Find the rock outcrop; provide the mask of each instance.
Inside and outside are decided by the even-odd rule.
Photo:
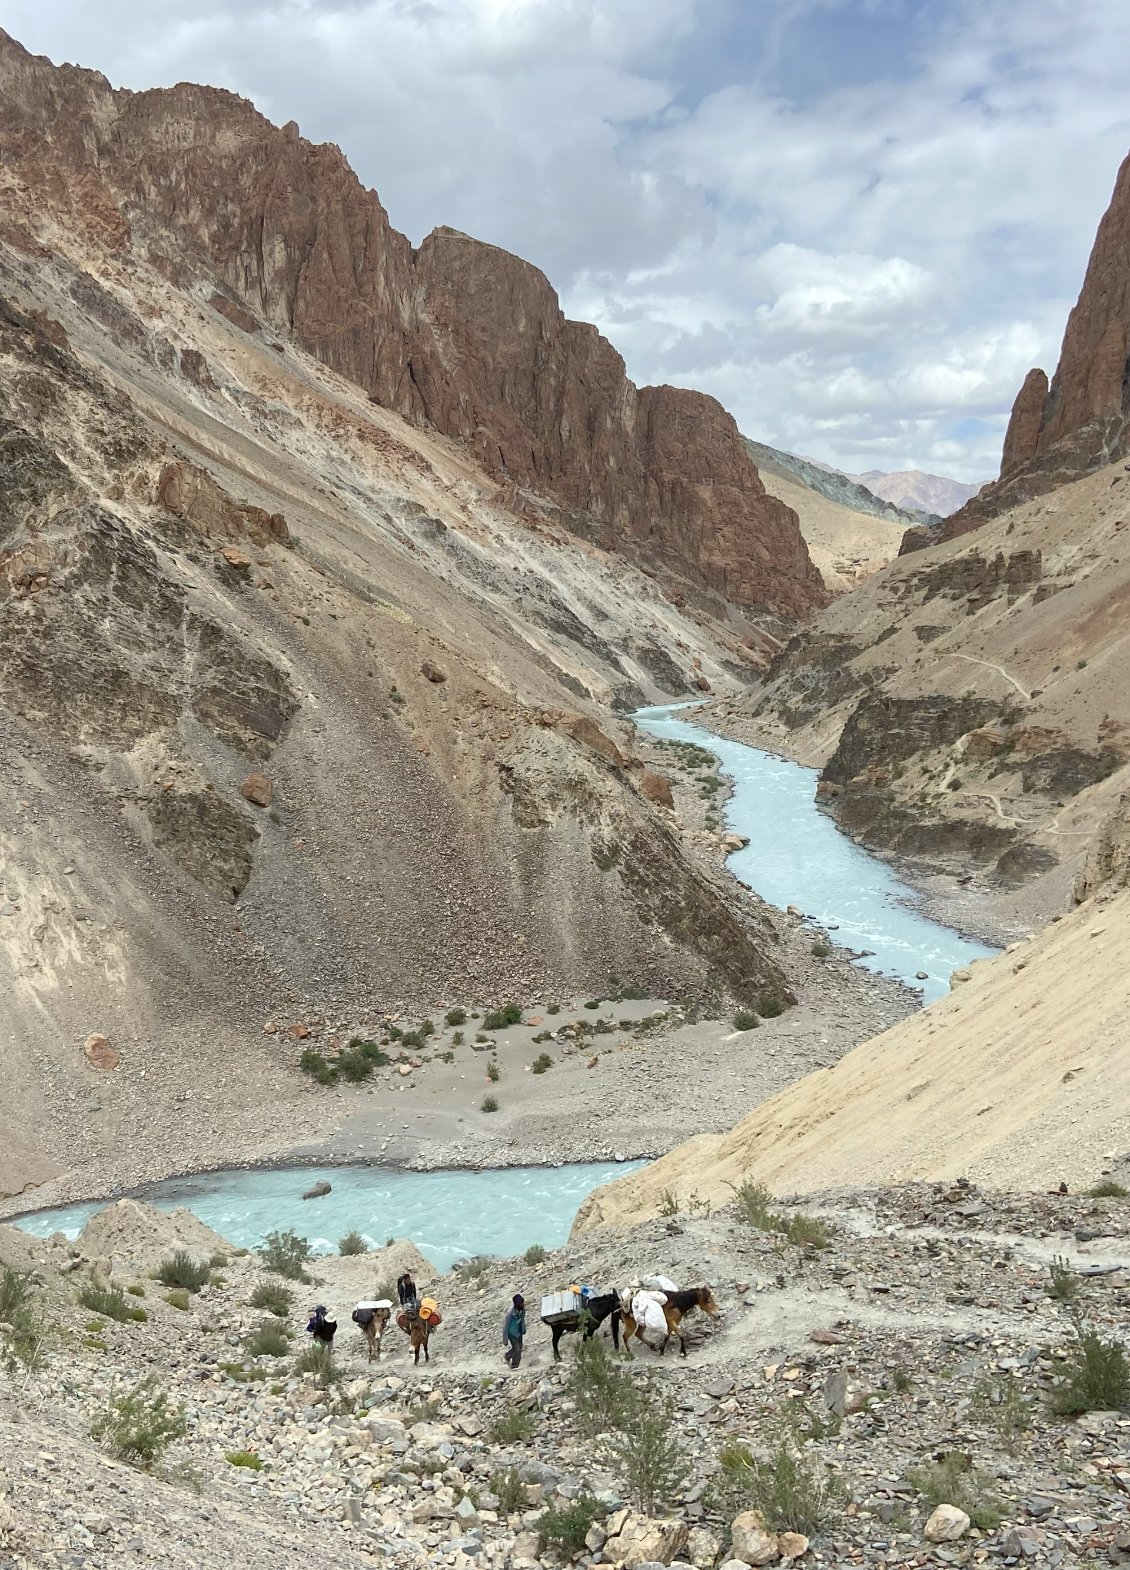
[[[6,163],[31,191],[48,190],[74,223],[118,250],[155,256],[174,279],[188,281],[195,263],[226,286],[210,295],[225,317],[247,330],[245,311],[367,390],[378,404],[466,443],[482,467],[502,485],[529,489],[554,502],[566,527],[662,570],[693,589],[775,617],[801,619],[826,602],[826,594],[791,509],[768,495],[731,417],[709,396],[673,387],[635,388],[617,351],[591,325],[566,321],[548,279],[528,263],[449,228],[436,229],[416,252],[392,227],[375,193],[363,189],[338,148],[305,142],[293,122],[280,130],[232,93],[187,84],[141,93],[114,91],[98,73],[52,65],[0,34],[1,135]],[[113,310],[97,284],[89,292],[92,309]]]
[[[1099,226],[1080,296],[1068,319],[1058,366],[1049,386],[1044,370],[1030,370],[1014,405],[1005,438],[1000,477],[945,522],[941,541],[957,538],[1004,511],[1130,454],[1130,155],[1119,170],[1111,203]]]

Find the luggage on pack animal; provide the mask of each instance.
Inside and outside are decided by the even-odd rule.
[[[429,1328],[433,1329],[442,1323],[442,1317],[437,1302],[434,1298],[425,1296],[420,1301],[418,1313],[421,1320],[428,1324]]]
[[[351,1317],[354,1322],[363,1327],[377,1318],[383,1323],[388,1323],[393,1305],[389,1299],[363,1301],[358,1303],[353,1310]]]
[[[675,1282],[666,1276],[658,1275],[650,1275],[641,1277],[641,1287],[668,1294],[676,1292],[678,1288]]]
[[[540,1317],[542,1322],[550,1326],[576,1319],[581,1312],[582,1302],[580,1290],[571,1289],[546,1295],[541,1299]]]

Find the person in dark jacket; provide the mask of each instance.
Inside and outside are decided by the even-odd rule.
[[[317,1305],[311,1312],[311,1317],[307,1325],[307,1332],[316,1340],[331,1348],[338,1321],[327,1318],[327,1309],[325,1305]]]
[[[406,1271],[397,1279],[397,1289],[399,1301],[402,1306],[415,1305],[418,1300],[418,1290],[410,1271]]]
[[[513,1369],[517,1369],[520,1364],[526,1327],[524,1298],[519,1294],[515,1294],[512,1300],[512,1305],[505,1318],[503,1329],[503,1344],[507,1349],[504,1355],[504,1361]]]

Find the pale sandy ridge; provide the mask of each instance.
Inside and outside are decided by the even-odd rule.
[[[645,1170],[596,1192],[581,1209],[576,1228],[628,1223],[657,1212],[665,1191],[725,1203],[742,1179],[768,1184],[778,1194],[819,1191],[844,1186],[966,1176],[988,1186],[1036,1190],[1089,1181],[1130,1146],[1130,892],[1092,900],[1029,941],[975,966],[948,997],[857,1048],[830,1069],[814,1072],[754,1110],[726,1135],[694,1138]]]

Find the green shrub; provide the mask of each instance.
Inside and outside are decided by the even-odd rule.
[[[1117,1340],[1106,1341],[1093,1327],[1086,1326],[1077,1315],[1074,1324],[1076,1343],[1068,1358],[1064,1379],[1052,1392],[1051,1402],[1053,1411],[1060,1415],[1074,1415],[1085,1412],[1123,1410],[1130,1406],[1130,1367],[1123,1344]]]
[[[509,1515],[524,1509],[527,1501],[525,1484],[516,1468],[510,1467],[504,1472],[494,1474],[491,1479],[490,1490],[499,1500],[498,1508],[500,1512]]]
[[[339,1253],[343,1256],[358,1256],[368,1252],[368,1246],[363,1237],[358,1231],[352,1230],[339,1240]]]
[[[594,1011],[599,1009],[603,1000],[598,999],[594,999],[585,1002],[583,1006],[586,1010],[592,1010]]]
[[[320,1051],[314,1048],[307,1048],[302,1053],[299,1060],[299,1067],[319,1084],[326,1086],[337,1084],[339,1077],[338,1069],[326,1059]]]
[[[191,1296],[188,1290],[184,1288],[175,1288],[166,1294],[165,1301],[171,1306],[182,1311],[188,1311],[191,1301]]]
[[[674,1218],[680,1213],[680,1206],[678,1197],[673,1189],[669,1186],[661,1190],[658,1199],[658,1207],[660,1216],[667,1218]]]
[[[1049,1267],[1048,1295],[1057,1301],[1071,1303],[1078,1297],[1080,1290],[1079,1279],[1064,1256],[1055,1256]]]
[[[260,1472],[263,1466],[262,1460],[254,1451],[240,1450],[227,1453],[225,1458],[232,1466]]]
[[[772,1530],[797,1532],[810,1537],[827,1524],[840,1499],[837,1484],[821,1458],[800,1452],[791,1433],[781,1434],[765,1456],[756,1456],[745,1444],[729,1443],[719,1452],[718,1494],[728,1516],[750,1508],[759,1510]]]
[[[1033,1425],[1033,1404],[1025,1395],[1020,1380],[1006,1373],[997,1379],[987,1375],[977,1382],[972,1393],[971,1409],[977,1420],[996,1429],[1007,1449],[1012,1452],[1020,1435],[1030,1430]]]
[[[468,1282],[475,1285],[481,1285],[484,1279],[489,1272],[491,1265],[490,1259],[485,1256],[474,1256],[457,1263],[454,1267],[454,1272],[461,1281]]]
[[[335,1364],[331,1348],[318,1341],[311,1341],[295,1359],[293,1367],[296,1374],[312,1376],[317,1384],[323,1388],[340,1379],[341,1375]]]
[[[1130,1197],[1130,1190],[1117,1182],[1109,1179],[1105,1179],[1086,1191],[1086,1197],[1094,1199],[1105,1198],[1114,1198],[1121,1199]]]
[[[760,1018],[756,1012],[746,1009],[740,1009],[733,1015],[733,1025],[736,1030],[743,1032],[758,1028],[760,1024]]]
[[[770,1191],[763,1185],[755,1184],[748,1180],[733,1188],[739,1221],[760,1230],[774,1233],[801,1247],[823,1250],[831,1245],[831,1232],[825,1222],[801,1212],[781,1213],[772,1208]]]
[[[1004,1513],[1001,1501],[995,1493],[990,1479],[974,1467],[969,1457],[961,1452],[949,1452],[937,1460],[909,1470],[906,1475],[908,1483],[918,1492],[932,1509],[941,1504],[951,1504],[964,1511],[979,1530],[993,1530],[1000,1524]]]
[[[820,959],[824,959],[830,956],[833,951],[832,945],[828,942],[824,940],[818,940],[813,943],[811,951],[814,957]]]
[[[111,1397],[105,1410],[95,1420],[90,1429],[92,1438],[102,1443],[113,1458],[148,1471],[161,1459],[169,1445],[186,1434],[187,1428],[183,1407],[172,1403],[159,1385],[157,1375],[151,1374],[129,1390]]]
[[[146,1294],[145,1288],[141,1285],[137,1283],[128,1286],[126,1290],[129,1295],[141,1298],[145,1298]]]
[[[90,1284],[79,1291],[79,1302],[90,1311],[121,1323],[132,1321],[146,1322],[149,1316],[145,1310],[130,1304],[121,1288],[101,1288]]]
[[[499,1030],[522,1022],[522,1010],[515,1002],[509,1002],[499,1009],[487,1012],[482,1021],[483,1028],[486,1032]]]
[[[531,1064],[531,1072],[536,1075],[541,1075],[553,1067],[553,1059],[548,1053],[542,1052]]]
[[[464,1044],[465,1036],[463,1030],[456,1030],[452,1036],[452,1047],[458,1047]]]
[[[483,1098],[480,1109],[483,1113],[493,1113],[499,1110],[499,1102],[497,1098],[491,1094]]]
[[[0,1324],[8,1328],[0,1332],[0,1366],[10,1366],[19,1363],[31,1369],[38,1361],[43,1336],[35,1303],[37,1289],[32,1272],[21,1272],[5,1265],[0,1273]]]
[[[491,1437],[496,1444],[525,1444],[532,1438],[536,1430],[536,1420],[531,1412],[516,1409],[507,1412],[496,1419],[490,1429]]]
[[[289,1353],[290,1332],[287,1326],[275,1316],[261,1321],[257,1328],[244,1338],[244,1345],[249,1357],[283,1357]]]
[[[638,1382],[618,1363],[610,1359],[603,1342],[594,1338],[579,1345],[568,1385],[582,1432],[601,1436],[595,1441],[605,1463],[617,1468],[630,1501],[645,1514],[653,1515],[676,1500],[688,1473],[689,1462],[680,1438],[675,1404],[650,1373]]]
[[[546,1009],[546,1013],[550,1015],[557,1015],[560,1011],[560,1005],[556,1003],[550,1003]]]
[[[758,1011],[763,1018],[777,1017],[785,1012],[787,1006],[783,1000],[770,996],[763,996],[758,1002]]]
[[[163,1259],[157,1269],[156,1279],[167,1287],[184,1289],[194,1294],[211,1279],[211,1267],[208,1262],[195,1260],[185,1249],[177,1249],[173,1254]]]
[[[551,1505],[541,1514],[535,1525],[540,1551],[553,1550],[563,1559],[572,1559],[584,1551],[586,1538],[593,1525],[604,1515],[603,1508],[591,1494],[582,1493],[573,1501],[558,1505]]]
[[[293,1303],[293,1294],[289,1289],[276,1282],[263,1281],[257,1284],[249,1300],[252,1307],[265,1310],[279,1317],[285,1317],[290,1313]]]
[[[257,1250],[266,1269],[287,1279],[308,1283],[310,1279],[305,1268],[311,1256],[311,1246],[309,1241],[290,1229],[269,1232]]]
[[[491,1061],[487,1066],[486,1072],[488,1080],[493,1083],[497,1083],[500,1078],[500,1067],[496,1061]]]
[[[214,1252],[209,1257],[209,1262],[210,1266],[217,1269],[221,1269],[229,1263],[228,1257],[223,1252]]]
[[[445,1017],[445,1023],[450,1027],[462,1026],[466,1022],[467,1016],[466,1011],[459,1006],[448,1011]]]
[[[535,1266],[543,1262],[547,1257],[547,1251],[541,1244],[533,1244],[525,1251],[524,1258],[525,1263],[531,1266]]]

